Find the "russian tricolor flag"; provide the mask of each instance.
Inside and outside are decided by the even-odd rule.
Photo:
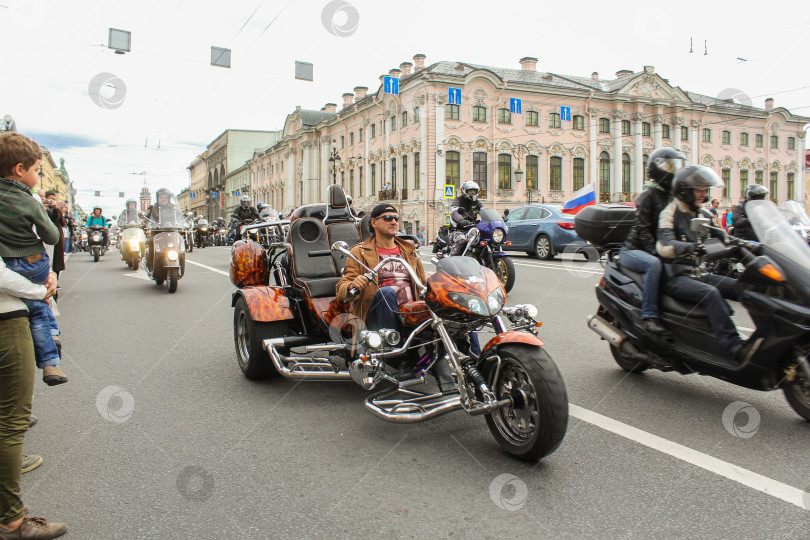
[[[572,214],[577,214],[583,207],[596,204],[596,199],[594,187],[592,183],[585,186],[571,195],[571,196],[564,204],[562,211],[563,213]]]

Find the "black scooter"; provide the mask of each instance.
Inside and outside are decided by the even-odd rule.
[[[624,237],[632,224],[626,213],[618,220],[611,220],[608,213],[621,214],[627,211],[599,205],[582,210],[577,217],[577,233],[585,239],[604,246],[608,251],[605,273],[595,290],[600,305],[596,314],[588,318],[588,327],[609,343],[612,355],[620,367],[628,372],[639,373],[649,368],[686,374],[697,373],[714,377],[747,388],[764,391],[782,389],[789,404],[800,416],[810,421],[810,248],[793,230],[772,201],[748,201],[746,210],[761,244],[734,238],[708,240],[697,249],[704,254],[700,260],[732,257],[745,268],[735,283],[741,303],[748,311],[757,329],[749,340],[762,340],[751,358],[742,363],[730,360],[715,339],[705,312],[701,307],[659,294],[660,316],[668,332],[657,334],[646,332],[641,324],[642,275],[618,266],[619,239]],[[708,218],[697,218],[692,221],[693,232],[711,228]],[[602,227],[590,227],[585,224],[600,221]]]

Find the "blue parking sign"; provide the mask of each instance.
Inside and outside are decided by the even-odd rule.
[[[239,192],[238,190],[234,192],[235,197],[236,196],[240,196],[240,190]]]
[[[399,95],[399,89],[398,78],[392,77],[387,75],[384,79],[384,93],[388,94]]]
[[[518,98],[510,98],[510,112],[514,114],[522,114],[522,100]]]
[[[194,193],[190,193],[190,198],[196,198],[196,194]]]
[[[449,104],[457,105],[461,105],[461,88],[454,88],[450,87],[448,88],[449,96],[448,94]]]
[[[561,111],[560,113],[561,121],[571,121],[571,111],[570,107],[561,106]]]

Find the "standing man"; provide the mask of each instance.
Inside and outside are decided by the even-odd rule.
[[[718,199],[715,198],[711,200],[709,212],[712,216],[714,221],[714,225],[719,228],[723,228],[720,220],[720,216],[718,210],[719,204],[720,204]]]

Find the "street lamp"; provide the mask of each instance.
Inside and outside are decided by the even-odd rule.
[[[40,180],[39,183],[39,189],[42,189],[43,187],[43,180],[45,175],[44,174],[42,170],[42,166],[41,164],[39,170],[38,175]]]
[[[520,166],[520,160],[524,155],[528,154],[528,148],[523,144],[517,144],[515,147],[513,152],[519,162],[514,172],[515,177],[518,184],[522,181],[522,177],[524,173]],[[532,204],[532,194],[533,188],[527,183],[525,189],[527,204]]]
[[[336,175],[338,164],[341,159],[337,152],[336,147],[333,147],[332,152],[328,160],[332,167],[333,185],[336,184]]]

